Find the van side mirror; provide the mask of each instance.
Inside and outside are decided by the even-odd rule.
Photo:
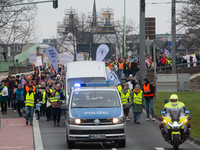
[[[168,101],[167,99],[165,100],[164,101],[165,104],[169,102]]]
[[[68,110],[68,105],[66,104],[62,104],[61,106],[61,110]]]

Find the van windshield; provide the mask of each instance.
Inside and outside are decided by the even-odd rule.
[[[120,107],[120,101],[118,95],[116,91],[81,91],[79,92],[74,92],[73,95],[71,105],[72,108],[98,108],[115,107]]]
[[[76,78],[68,79],[67,86],[67,90],[68,92],[71,88],[72,87],[73,87],[75,83],[105,83],[106,81],[107,80],[103,77],[97,77],[93,78],[89,77],[91,78]]]

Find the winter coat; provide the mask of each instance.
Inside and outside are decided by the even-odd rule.
[[[144,96],[142,96],[142,104],[137,104],[133,102],[134,100],[134,92],[132,95],[131,101],[132,109],[132,113],[142,113],[143,109],[143,108],[145,105],[144,100]]]
[[[0,95],[0,102],[8,102],[8,96],[4,96]],[[0,93],[3,89],[3,87],[0,87]],[[9,93],[8,94],[9,96]]]

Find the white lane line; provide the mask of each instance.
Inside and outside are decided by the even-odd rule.
[[[116,148],[112,148],[112,150],[118,150]]]
[[[164,148],[160,147],[155,147],[156,150],[166,150]]]
[[[35,150],[43,150],[43,145],[42,141],[41,134],[39,126],[38,119],[37,121],[35,116],[34,114],[33,123],[33,130],[34,140],[34,144]]]

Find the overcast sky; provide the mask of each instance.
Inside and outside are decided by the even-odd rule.
[[[78,10],[78,13],[84,12],[82,13],[88,14],[88,12],[92,12],[93,8],[93,4],[94,0],[58,0],[59,2],[58,6],[59,5],[57,9],[53,9],[53,4],[51,3],[38,4],[38,13],[36,19],[36,23],[38,27],[38,35],[39,37],[38,42],[42,42],[42,39],[56,37],[57,27],[57,22],[61,22],[63,20],[64,14],[64,10],[73,7],[73,8]],[[146,17],[156,17],[156,32],[157,34],[164,33],[162,34],[169,33],[170,33],[171,27],[171,20],[170,22],[171,14],[171,4],[147,4],[146,7]],[[124,13],[124,0],[96,0],[96,4],[97,12],[100,12],[101,7],[102,8],[107,8],[107,6],[114,9],[114,19],[116,20],[121,19]],[[141,0],[127,0],[127,18],[130,18],[134,20],[137,24],[139,27],[139,1]],[[171,2],[171,0],[146,0],[146,3],[159,2]],[[34,1],[38,1],[40,0],[36,0]]]

